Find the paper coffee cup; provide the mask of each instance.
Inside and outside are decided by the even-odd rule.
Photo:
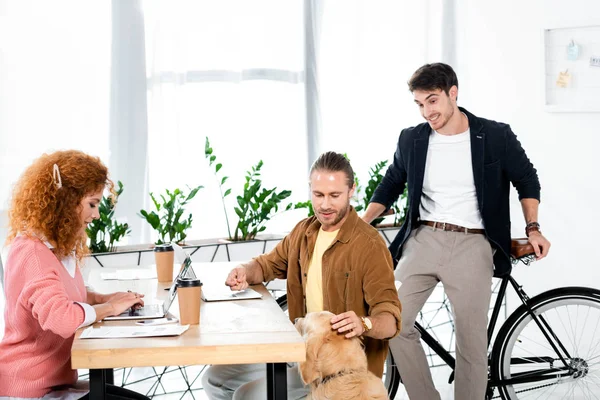
[[[179,306],[179,319],[181,325],[194,324],[199,324],[200,318],[200,308],[201,290],[202,282],[196,278],[182,278],[177,281],[177,291]]]
[[[155,260],[157,272],[157,277],[159,282],[171,282],[173,279],[174,257],[174,251],[173,246],[169,243],[155,246],[154,250]]]

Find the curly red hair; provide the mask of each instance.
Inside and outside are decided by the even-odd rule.
[[[55,247],[53,251],[60,260],[73,253],[79,262],[89,252],[86,235],[82,228],[82,223],[80,219],[81,203],[85,197],[107,188],[114,199],[114,184],[108,177],[108,170],[98,157],[93,157],[77,150],[67,150],[42,155],[27,168],[14,187],[9,214],[9,231],[7,242],[11,241],[19,234],[36,237],[50,241]],[[61,187],[52,175],[55,163],[58,167],[62,185]]]

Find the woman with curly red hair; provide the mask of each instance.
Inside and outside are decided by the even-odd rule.
[[[0,400],[6,397],[23,398],[61,397],[71,399],[82,397],[86,392],[72,390],[77,381],[77,371],[70,368],[70,351],[76,330],[112,315],[117,315],[132,307],[143,304],[142,295],[122,292],[105,295],[93,292],[85,286],[80,269],[81,260],[88,253],[86,227],[93,220],[99,218],[98,207],[105,189],[114,194],[113,183],[108,177],[108,170],[99,159],[74,150],[44,154],[28,167],[14,188],[9,215],[9,234],[7,242],[11,244],[5,268],[4,290],[6,298],[5,313],[5,333],[0,345]],[[131,391],[110,386],[107,391],[115,398],[146,398]]]

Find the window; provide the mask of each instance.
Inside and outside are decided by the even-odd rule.
[[[241,194],[246,172],[260,160],[264,161],[263,186],[291,190],[295,200],[306,200],[308,195],[304,90],[303,79],[304,60],[303,51],[303,1],[262,0],[258,1],[229,0],[216,2],[202,1],[196,2],[146,1],[144,10],[146,19],[149,139],[149,189],[156,194],[178,187],[201,185],[205,187],[190,204],[187,210],[193,213],[194,221],[188,237],[192,239],[227,236],[227,230],[216,179],[204,156],[205,137],[209,137],[216,156],[223,165],[221,172],[230,178],[226,185],[233,190],[227,201],[232,232],[238,219],[233,210],[236,195]],[[268,226],[270,232],[289,230],[303,215],[292,213],[275,217]]]
[[[13,185],[27,166],[44,152],[73,148],[98,156],[108,164],[108,124],[110,81],[110,2],[98,2],[60,1],[31,3],[18,0],[5,0],[0,13],[0,125],[0,210],[6,209]],[[0,231],[0,240],[4,243],[5,232]]]

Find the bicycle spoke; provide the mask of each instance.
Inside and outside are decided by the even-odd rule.
[[[567,316],[569,321],[569,325],[571,329],[571,334],[569,337],[571,340],[571,344],[573,349],[575,347],[574,344],[573,340],[570,338],[574,337],[575,333],[573,326],[573,325],[570,314],[567,310]]]
[[[599,348],[600,350],[600,335],[597,340],[596,343],[590,350],[590,352],[594,352],[598,351]],[[595,330],[594,328],[593,332],[598,332],[598,325],[600,322],[600,320],[599,320],[596,325]],[[589,359],[590,354],[588,352],[587,356]]]
[[[590,387],[589,383],[584,381],[581,381],[582,386],[586,388],[588,392],[591,396],[588,398],[593,399],[599,399],[599,398]]]
[[[598,332],[598,328],[600,323],[600,319],[597,320],[595,328],[591,331],[594,332]],[[590,351],[590,352],[595,351],[598,347],[599,343],[600,345],[600,339],[595,346]],[[590,354],[588,354],[590,353],[586,354],[586,358],[589,358]]]
[[[587,311],[586,316],[584,319],[584,324],[581,330],[581,334],[578,341],[577,340],[578,349],[581,344],[583,339],[584,333],[586,332],[585,328],[589,317],[590,308],[588,308]]]
[[[552,353],[555,351],[548,345],[543,344],[536,341],[522,334],[521,336],[520,334],[520,338],[524,338],[528,340],[532,343],[534,343],[541,347],[542,347]]]

